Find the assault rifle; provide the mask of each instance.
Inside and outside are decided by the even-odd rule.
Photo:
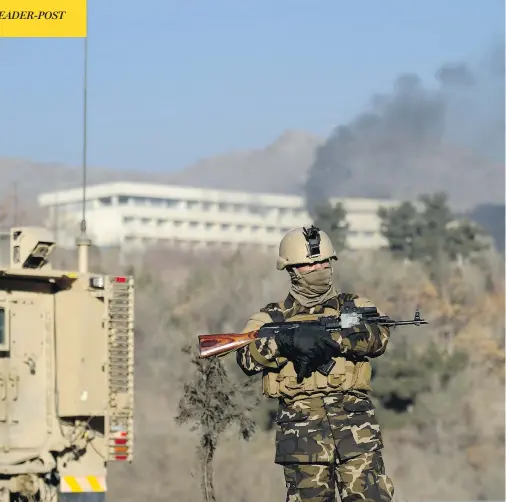
[[[393,327],[403,325],[414,325],[418,326],[429,323],[420,317],[420,311],[416,308],[414,319],[396,321],[387,316],[381,316],[375,307],[363,307],[349,306],[345,304],[341,310],[340,316],[327,316],[309,321],[289,321],[263,324],[261,328],[262,335],[259,330],[243,333],[199,335],[199,358],[203,359],[213,356],[220,357],[237,350],[247,345],[253,340],[261,336],[273,335],[281,331],[291,332],[302,325],[319,325],[324,327],[326,331],[333,332],[352,327],[362,322],[374,323],[383,326]],[[331,360],[316,369],[327,377],[336,362]]]

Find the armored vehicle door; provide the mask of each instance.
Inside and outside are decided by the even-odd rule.
[[[4,346],[8,351],[2,351],[0,390],[0,422],[3,426],[2,443],[9,450],[34,450],[43,446],[51,429],[50,417],[51,399],[50,387],[54,379],[51,361],[52,356],[47,349],[53,346],[51,339],[53,332],[53,299],[51,295],[20,291],[8,294],[2,290],[0,294],[0,320],[2,324],[0,332],[4,340]]]

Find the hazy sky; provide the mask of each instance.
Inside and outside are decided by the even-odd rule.
[[[141,3],[130,0],[88,0],[89,10],[89,165],[155,170],[180,168],[201,158],[235,149],[261,147],[271,142],[286,129],[301,129],[325,136],[334,125],[347,121],[364,108],[373,93],[389,90],[397,74],[407,71],[418,73],[426,82],[431,82],[435,70],[446,61],[478,58],[483,50],[504,36],[504,0],[361,0],[199,0],[147,0]],[[40,161],[79,164],[81,160],[83,39],[0,39],[0,156],[21,157]]]

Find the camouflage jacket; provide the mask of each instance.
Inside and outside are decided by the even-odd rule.
[[[355,389],[342,392],[337,391],[328,395],[313,395],[292,401],[279,398],[279,407],[276,419],[276,447],[275,462],[280,464],[322,463],[329,464],[342,462],[365,453],[370,453],[383,447],[381,432],[376,419],[374,406],[367,393]],[[279,370],[283,363],[279,359],[279,353],[274,339],[263,336],[237,352],[237,362],[246,374],[251,375],[261,372],[267,373]],[[244,328],[244,332],[259,329],[263,324],[274,320],[267,312],[277,307],[286,319],[302,313],[319,314],[327,307],[339,311],[340,300],[352,300],[359,306],[373,306],[369,300],[353,295],[341,294],[336,298],[330,299],[326,304],[309,309],[305,308],[289,296],[285,301],[279,304],[271,304],[267,308],[252,316]],[[389,328],[370,324],[366,324],[368,335],[353,344],[346,338],[342,338],[337,331],[332,337],[341,344],[343,358],[353,355],[363,358],[375,358],[385,351],[389,337]],[[254,342],[257,351],[250,349]]]

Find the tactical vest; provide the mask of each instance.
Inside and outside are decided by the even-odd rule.
[[[307,397],[325,396],[339,391],[352,390],[371,391],[370,383],[372,372],[371,363],[365,358],[358,359],[346,356],[333,357],[336,363],[328,376],[323,375],[317,371],[313,372],[310,377],[304,378],[301,383],[297,383],[297,375],[292,362],[288,361],[279,368],[275,369],[269,368],[263,372],[263,392],[265,396],[273,398],[282,398],[287,401],[291,401]],[[282,304],[276,303],[270,304],[261,310],[269,315],[273,322],[313,320],[323,316],[338,316],[344,302],[352,301],[358,296],[344,293],[340,293],[335,301],[329,305],[325,305],[323,310],[317,314],[305,313],[299,313],[292,316],[286,316],[289,311],[284,310]]]

